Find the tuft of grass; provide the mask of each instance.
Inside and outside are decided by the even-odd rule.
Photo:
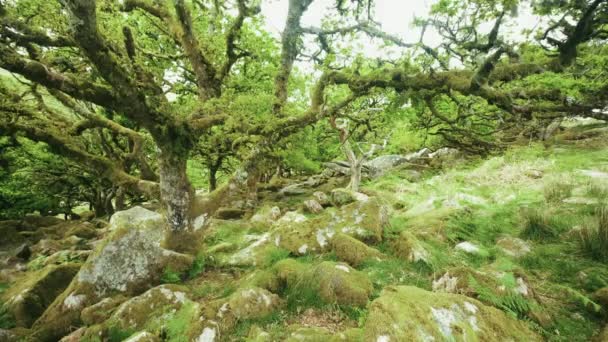
[[[608,199],[608,187],[603,184],[598,182],[591,181],[587,184],[586,191],[587,195],[594,197],[601,200],[605,200]]]
[[[567,198],[571,196],[574,187],[571,183],[563,181],[553,181],[546,184],[543,189],[544,197],[547,202],[552,203],[558,203]]]
[[[187,342],[188,338],[184,334],[192,323],[192,320],[195,315],[195,311],[196,309],[193,303],[189,302],[181,307],[170,320],[166,323],[165,327],[166,337],[166,341],[171,342]]]
[[[170,268],[166,268],[163,273],[161,277],[161,282],[170,284],[173,283],[178,283],[182,281],[181,276],[179,273],[174,271]]]
[[[579,247],[585,254],[590,256],[593,259],[604,262],[608,261],[608,206],[603,206],[596,209],[597,227],[590,227],[588,226],[581,229],[578,238]]]
[[[290,254],[290,252],[284,248],[272,247],[264,256],[263,264],[268,266],[272,266],[273,265],[277,262],[284,259],[288,258]]]
[[[205,256],[203,254],[199,254],[195,259],[192,264],[190,268],[187,272],[188,279],[192,279],[197,277],[199,275],[204,272],[205,268],[206,262]]]
[[[133,334],[135,333],[135,331],[131,329],[125,329],[127,330],[122,329],[119,327],[115,326],[111,326],[108,330],[108,334],[107,341],[110,342],[120,342],[125,340]]]
[[[549,216],[544,209],[529,209],[524,211],[523,210],[524,227],[520,235],[523,238],[534,240],[538,240],[551,239],[556,237],[556,233],[551,224]]]

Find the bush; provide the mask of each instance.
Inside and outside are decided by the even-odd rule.
[[[608,206],[603,206],[596,209],[597,227],[590,227],[588,226],[581,229],[579,235],[579,246],[581,250],[595,260],[604,261],[608,261]]]

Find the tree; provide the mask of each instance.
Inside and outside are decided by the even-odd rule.
[[[607,84],[596,81],[581,98],[572,98],[563,89],[530,86],[552,77],[586,83],[577,60],[598,67],[583,51],[606,40],[607,1],[538,2],[538,12],[564,15],[541,37],[547,50],[539,59],[540,44],[529,41],[518,45],[501,36],[501,29],[520,1],[442,0],[434,6],[431,19],[419,21],[422,26],[436,29],[444,39],[440,47],[427,46],[422,38],[412,44],[381,31],[373,21],[371,1],[336,1],[336,7],[328,16],[339,15],[342,20],[325,20],[322,27],[303,27],[300,19],[314,0],[290,0],[287,18],[277,57],[268,46],[268,36],[254,34],[261,31],[259,7],[247,0],[225,2],[189,1],[125,0],[120,6],[113,1],[73,0],[40,2],[33,0],[22,0],[0,5],[0,67],[20,76],[32,86],[42,88],[71,112],[68,119],[52,108],[40,108],[14,100],[13,95],[4,96],[0,108],[4,119],[0,124],[2,135],[22,134],[35,141],[44,141],[67,158],[95,169],[117,186],[128,191],[160,194],[169,228],[166,242],[169,247],[183,251],[192,250],[193,218],[203,212],[212,213],[236,189],[244,189],[254,201],[256,184],[266,165],[263,161],[304,127],[336,115],[356,100],[390,88],[430,115],[437,133],[457,145],[464,136],[472,147],[496,131],[536,118],[575,115],[605,117],[593,110],[606,106]],[[210,204],[201,209],[195,203],[194,192],[186,173],[187,161],[200,141],[211,145],[213,132],[241,135],[230,139],[233,147],[247,146],[235,176],[210,196]],[[350,37],[360,33],[410,51],[400,59],[372,64],[338,43],[351,42]],[[101,127],[109,137],[120,136],[128,142],[127,159],[138,166],[125,168],[121,158],[108,153],[91,153],[76,138],[80,133]],[[318,78],[305,84],[311,95],[294,100],[295,61],[306,56],[315,61]],[[148,170],[141,155],[142,143],[148,136],[158,150],[158,183],[151,177],[143,178]],[[261,99],[249,115],[233,115],[232,100],[249,97]],[[493,22],[490,33],[477,32],[482,22]],[[260,81],[264,86],[239,88],[240,81],[248,85]],[[309,36],[317,39],[311,44],[303,44]],[[466,22],[451,19],[465,15]],[[73,136],[62,135],[64,131],[74,132]]]

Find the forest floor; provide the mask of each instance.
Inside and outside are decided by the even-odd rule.
[[[339,205],[328,205],[317,213],[306,211],[302,201],[313,198],[323,202],[323,196],[311,192],[288,197],[269,194],[253,217],[230,220],[213,219],[205,234],[205,245],[189,272],[181,274],[166,268],[162,276],[163,288],[188,298],[162,306],[162,311],[146,310],[135,318],[133,298],[117,300],[100,319],[86,319],[88,328],[80,332],[83,340],[119,341],[137,333],[137,340],[319,341],[336,340],[358,341],[455,340],[526,340],[575,341],[602,340],[608,301],[608,212],[600,210],[608,197],[608,129],[603,126],[567,129],[550,143],[510,147],[504,154],[483,159],[463,161],[456,160],[441,167],[421,168],[415,178],[410,170],[395,169],[374,180],[364,182],[361,191],[365,196],[349,199]],[[34,253],[25,267],[2,273],[12,283],[2,284],[2,299],[7,303],[12,302],[25,278],[49,265],[79,261],[73,255],[49,262],[50,254],[34,247]],[[3,329],[14,326],[8,304],[0,315]],[[197,324],[197,333],[188,332]]]

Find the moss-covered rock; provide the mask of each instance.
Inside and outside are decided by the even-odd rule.
[[[88,259],[70,285],[49,307],[33,326],[35,331],[33,338],[42,341],[53,341],[66,334],[71,326],[80,325],[80,313],[83,308],[95,304],[104,298],[120,294],[127,296],[136,295],[159,283],[163,272],[169,268],[176,272],[182,272],[189,268],[193,260],[191,256],[177,253],[160,247],[164,234],[164,220],[161,215],[139,207],[135,207],[125,211],[118,212],[113,215],[108,228],[111,233],[96,249]]]
[[[30,327],[37,318],[41,316],[46,308],[52,303],[54,299],[64,291],[80,268],[80,264],[70,263],[54,266],[49,266],[34,272],[27,273],[2,295],[2,299],[6,304],[10,313],[14,316],[17,326],[24,327]]]
[[[270,240],[278,246],[288,250],[295,255],[300,255],[328,251],[330,247],[330,241],[336,233],[344,233],[360,240],[371,244],[381,242],[383,231],[388,222],[387,208],[375,198],[370,198],[364,201],[358,201],[339,208],[331,208],[324,210],[321,214],[309,219],[303,218],[286,221],[279,220],[274,226]]]
[[[364,307],[366,305],[373,288],[371,282],[365,274],[356,270],[345,264],[326,261],[314,266],[297,262],[291,259],[287,259],[279,262],[275,265],[274,269],[285,288],[293,295],[298,296],[313,296],[325,303]]]
[[[430,258],[430,254],[423,245],[411,232],[407,231],[402,231],[397,239],[394,240],[391,245],[394,252],[397,256],[404,260],[411,262],[416,262],[420,261],[428,263]]]
[[[341,341],[356,342],[362,342],[364,339],[362,330],[355,328],[346,329],[345,331],[338,332],[334,332],[322,327],[306,327],[296,325],[288,327],[289,335],[285,341],[295,342],[299,341],[318,342],[337,342]]]
[[[444,340],[467,341],[538,341],[542,339],[527,328],[525,324],[514,319],[494,308],[488,307],[476,300],[460,295],[429,292],[416,287],[408,286],[385,287],[379,298],[373,301],[369,309],[369,315],[364,328],[366,341],[426,341],[433,340],[440,341]]]
[[[175,285],[162,285],[153,288],[138,296],[130,299],[121,304],[104,324],[107,327],[118,327],[124,330],[131,329],[136,331],[146,329],[152,332],[156,327],[160,332],[160,328],[167,319],[166,314],[172,312],[179,310],[183,305],[190,301],[187,296],[187,289],[183,287]]]
[[[334,206],[335,206],[339,207],[356,201],[356,197],[354,193],[347,189],[339,188],[331,191],[331,196],[330,194],[331,202]]]
[[[163,341],[159,337],[152,334],[146,331],[142,331],[134,334],[124,341],[125,342],[158,342]]]
[[[364,243],[348,235],[341,233],[337,233],[331,240],[331,246],[336,255],[339,260],[346,262],[352,266],[357,267],[365,261],[370,259],[382,257],[382,253],[374,248],[368,246]]]
[[[261,288],[252,287],[252,288],[243,289],[239,290],[232,294],[222,307],[221,309],[225,315],[228,311],[238,319],[261,319],[270,315],[278,310],[282,303],[281,299],[275,294]]]
[[[81,319],[84,324],[89,325],[93,325],[101,323],[108,319],[119,305],[126,301],[128,299],[124,296],[118,295],[119,296],[105,298],[97,303],[92,305],[85,308],[81,311]]]

